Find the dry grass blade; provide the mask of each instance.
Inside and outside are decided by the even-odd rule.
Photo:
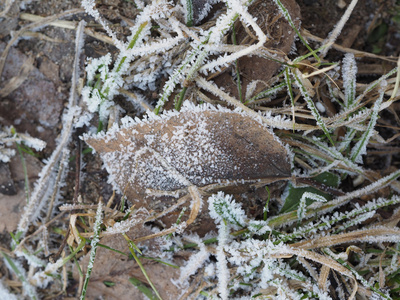
[[[354,299],[358,289],[358,284],[356,279],[352,273],[345,267],[340,264],[334,260],[328,257],[314,252],[293,248],[293,250],[292,254],[300,256],[311,260],[315,262],[317,262],[348,277],[352,279],[353,281],[353,286],[352,291],[348,299],[350,299],[348,300]]]
[[[16,76],[7,81],[4,85],[0,90],[0,97],[3,98],[7,96],[19,87],[28,77],[33,68],[34,59],[33,57],[29,57],[23,64],[19,72],[18,76]]]
[[[202,88],[204,88],[228,103],[229,104],[242,110],[250,116],[254,118],[260,118],[265,124],[274,128],[282,129],[286,129],[293,130],[293,122],[289,121],[282,120],[278,118],[276,121],[273,119],[265,118],[261,116],[253,110],[249,108],[239,101],[223,91],[213,84],[207,81],[204,78],[200,77],[196,79],[196,83]],[[313,130],[317,130],[321,129],[317,126],[308,125],[304,124],[295,124],[294,127],[295,130],[305,130],[309,131]]]
[[[373,242],[397,242],[400,238],[400,230],[395,228],[382,227],[372,228],[373,229],[358,230],[340,234],[327,236],[309,240],[305,240],[297,243],[291,244],[291,246],[304,249],[314,249],[333,246],[336,245],[348,243]]]
[[[100,32],[95,31],[92,29],[88,27],[84,29],[84,33],[87,35],[97,39],[98,40],[107,43],[107,44],[114,45],[114,43],[112,39],[106,35],[105,35]],[[47,26],[51,26],[61,28],[77,30],[78,26],[78,22],[74,21],[56,20],[54,21],[48,22]],[[25,13],[21,13],[19,17],[22,21],[23,20],[34,22],[40,22],[44,20],[46,18],[41,16]]]
[[[82,39],[82,33],[84,26],[84,21],[82,21],[80,25],[80,30],[77,31],[76,46],[75,61],[74,59],[73,69],[71,89],[68,106],[65,112],[66,117],[63,129],[60,136],[59,143],[52,155],[49,159],[47,165],[43,168],[41,176],[38,181],[29,203],[26,206],[18,225],[18,231],[25,235],[30,224],[38,215],[37,207],[42,203],[43,199],[46,195],[47,189],[52,187],[49,183],[54,179],[53,174],[64,152],[66,158],[68,154],[67,146],[73,130],[75,118],[79,114],[73,114],[73,112],[76,108],[75,106],[77,103],[76,88],[78,77],[78,73],[77,66],[78,68],[79,55],[82,49],[80,46]],[[81,10],[72,10],[60,15],[64,16]]]
[[[57,19],[67,16],[83,12],[83,9],[72,9],[55,15],[47,17],[41,20],[34,22],[23,27],[13,35],[12,39],[9,41],[1,56],[0,57],[0,77],[3,72],[4,65],[6,60],[6,58],[10,49],[19,38],[23,35],[25,31],[44,26]]]
[[[345,53],[352,53],[358,57],[364,57],[375,58],[381,60],[387,61],[395,64],[397,61],[397,59],[393,57],[389,57],[375,54],[368,52],[363,51],[354,49],[352,48],[344,47],[333,42],[332,47],[332,48]],[[303,36],[311,41],[323,42],[325,40],[324,39],[314,35],[310,33],[310,32],[303,28],[302,30],[302,34]]]
[[[331,269],[328,266],[324,265],[321,268],[320,274],[318,280],[318,285],[321,290],[325,291],[327,290],[327,286],[329,274]]]

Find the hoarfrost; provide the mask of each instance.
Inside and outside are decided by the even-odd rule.
[[[186,261],[185,266],[180,268],[180,272],[181,270],[179,281],[182,282],[188,279],[188,277],[196,273],[197,270],[209,259],[210,253],[207,249],[202,240],[198,237],[198,236],[191,239],[194,243],[195,241],[201,250],[195,254],[194,254]]]
[[[108,235],[121,234],[128,232],[132,227],[142,224],[147,217],[149,216],[149,212],[144,208],[140,208],[132,215],[126,220],[123,220],[120,222],[115,223],[112,227],[108,227],[102,234],[104,235]]]
[[[17,296],[11,293],[6,287],[3,282],[3,280],[0,280],[0,299],[17,300],[18,300]]]
[[[357,68],[354,56],[355,55],[351,53],[347,53],[344,58],[343,61],[343,78],[345,93],[345,106],[347,109],[351,109],[354,105],[355,96],[356,92],[356,80]]]

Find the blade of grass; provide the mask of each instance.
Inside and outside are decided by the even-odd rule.
[[[288,10],[286,8],[282,3],[280,0],[273,0],[283,14],[284,18],[287,20],[289,24],[296,33],[297,35],[305,46],[312,54],[317,61],[319,64],[321,60],[320,59],[314,50],[308,45],[307,41],[303,38],[293,21]]]
[[[131,283],[140,291],[151,300],[155,300],[159,299],[153,292],[151,289],[147,288],[147,287],[144,283],[137,279],[133,277],[130,277],[129,280],[130,284]]]
[[[284,81],[286,85],[289,97],[291,101],[292,114],[293,128],[293,133],[295,130],[295,106],[293,92],[292,87],[292,83],[290,79],[289,73],[289,69],[287,66],[284,71]]]
[[[138,257],[135,252],[135,249],[138,249],[138,248],[130,239],[126,234],[122,234],[125,239],[128,243],[128,247],[133,257],[139,266],[143,274],[153,290],[157,297],[156,299],[158,299],[162,300],[162,299],[154,285],[150,279],[147,273]],[[139,251],[137,251],[141,254],[139,249]]]
[[[22,283],[25,291],[28,295],[30,298],[34,300],[39,299],[37,295],[34,287],[30,284],[25,275],[25,270],[16,263],[7,254],[0,250],[0,253],[3,257],[6,263],[6,264],[9,268],[18,278]]]
[[[379,97],[376,101],[372,109],[370,121],[368,124],[367,129],[363,134],[361,138],[356,144],[352,150],[350,155],[353,162],[357,162],[361,164],[362,160],[361,156],[366,153],[366,147],[373,133],[377,120],[379,116],[379,112],[380,106],[383,100],[386,85],[384,85],[381,89]]]
[[[100,200],[97,209],[95,222],[94,227],[94,234],[93,238],[91,242],[91,250],[89,258],[89,263],[88,263],[86,275],[81,294],[80,299],[83,300],[85,299],[86,294],[89,281],[93,267],[99,240],[99,235],[101,230],[102,218],[102,203]]]
[[[322,119],[322,118],[319,112],[310,96],[308,91],[302,80],[302,75],[298,69],[296,68],[290,70],[296,84],[300,90],[301,93],[304,98],[311,113],[314,117],[317,123],[321,129],[325,134],[325,135],[334,147],[334,143],[328,130],[326,125]]]
[[[194,25],[193,16],[193,5],[192,0],[186,0],[186,16],[187,14],[186,24],[188,27],[192,27]]]
[[[235,66],[236,77],[238,91],[239,97],[240,102],[243,102],[242,92],[241,85],[240,72],[239,68],[239,64],[238,60],[235,60],[234,64]],[[232,26],[232,41],[234,45],[237,45],[236,33],[234,23]]]

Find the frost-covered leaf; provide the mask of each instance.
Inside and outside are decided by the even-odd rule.
[[[180,112],[172,111],[160,116],[150,115],[147,119],[131,121],[120,127],[115,127],[106,134],[84,137],[85,141],[100,154],[110,175],[110,182],[133,202],[137,202],[138,207],[151,204],[150,208],[161,211],[168,202],[150,201],[154,197],[145,192],[150,190],[154,192],[175,191],[186,188],[190,185],[202,186],[218,183],[237,185],[247,180],[255,181],[259,179],[278,180],[290,176],[290,166],[289,157],[286,149],[280,142],[263,124],[240,112],[206,105],[196,107],[190,104],[184,106]]]

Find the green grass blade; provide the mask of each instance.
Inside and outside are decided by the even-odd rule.
[[[89,281],[92,271],[94,264],[97,249],[99,240],[100,230],[101,232],[102,216],[102,202],[100,201],[98,205],[94,227],[94,234],[93,238],[91,242],[91,250],[89,258],[89,263],[88,263],[86,275],[80,299],[83,300],[85,299],[86,294]]]
[[[325,134],[325,135],[334,147],[334,143],[326,125],[322,119],[322,118],[319,112],[309,94],[307,89],[303,83],[303,81],[301,77],[302,75],[299,70],[296,67],[295,69],[291,69],[291,73],[293,77],[296,84],[300,90],[301,93],[304,98],[311,113],[314,117],[318,125]]]
[[[149,299],[151,300],[155,300],[159,299],[153,292],[152,290],[147,287],[144,283],[137,279],[133,277],[130,277],[129,280],[130,284],[131,283],[140,291]]]
[[[302,36],[294,23],[291,17],[289,12],[280,0],[273,0],[278,7],[279,9],[282,13],[284,17],[300,39],[305,46],[310,52],[318,62],[320,62],[320,58],[317,56],[316,52],[312,49],[311,48],[306,41]]]
[[[192,0],[186,0],[186,16],[187,14],[186,20],[186,24],[188,27],[192,27],[194,25],[193,16],[193,5]]]
[[[150,279],[143,265],[139,259],[135,252],[135,249],[138,249],[136,245],[132,242],[126,234],[122,234],[128,243],[128,247],[133,257],[139,266],[143,274],[157,297],[156,299],[158,299],[162,300],[162,299],[154,285]]]
[[[39,299],[36,293],[36,292],[35,288],[31,285],[27,279],[25,274],[25,270],[5,253],[4,252],[0,250],[0,253],[3,257],[7,266],[18,278],[22,283],[24,289],[27,294],[30,298],[34,300]]]
[[[379,112],[380,106],[383,100],[384,94],[385,85],[381,89],[379,98],[376,101],[372,109],[370,121],[368,124],[367,129],[363,134],[361,138],[356,144],[352,150],[350,155],[353,162],[360,163],[362,162],[362,157],[360,157],[366,153],[366,147],[373,133],[377,120],[379,116]]]

